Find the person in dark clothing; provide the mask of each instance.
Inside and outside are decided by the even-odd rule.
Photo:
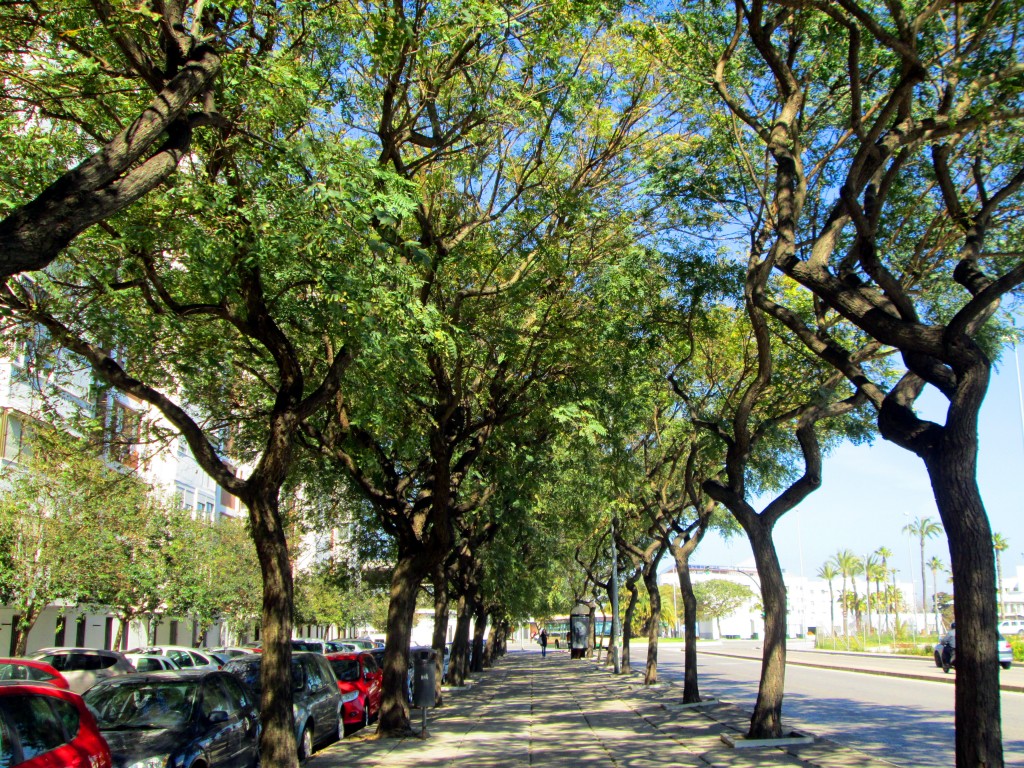
[[[548,637],[547,634],[546,629],[542,629],[538,636],[538,640],[540,644],[542,652],[542,657],[546,657],[546,650]]]

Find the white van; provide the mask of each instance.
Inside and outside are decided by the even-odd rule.
[[[999,632],[1004,635],[1024,635],[1024,619],[1018,618],[1012,618],[1010,619],[1005,619],[999,622],[998,627]]]

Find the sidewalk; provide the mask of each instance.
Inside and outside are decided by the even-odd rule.
[[[510,652],[467,688],[445,691],[445,707],[427,711],[427,738],[375,740],[355,735],[316,754],[307,764],[311,768],[431,768],[450,765],[471,768],[556,767],[585,764],[589,768],[790,768],[866,768],[892,765],[819,738],[806,745],[785,747],[731,748],[721,741],[722,733],[740,738],[749,726],[749,713],[727,703],[711,702],[694,709],[681,707],[682,686],[667,683],[648,688],[630,678],[617,677],[588,660],[570,661],[566,652],[553,651],[543,658],[535,650]],[[422,712],[413,710],[413,727],[419,730]]]

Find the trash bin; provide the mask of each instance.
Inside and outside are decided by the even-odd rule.
[[[424,709],[435,707],[435,677],[436,651],[432,649],[416,649],[410,654],[413,666],[413,676],[412,707]]]

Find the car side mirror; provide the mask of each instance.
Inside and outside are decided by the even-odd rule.
[[[220,710],[214,710],[209,714],[207,719],[210,724],[217,724],[225,722],[229,720],[229,715],[226,711]]]

